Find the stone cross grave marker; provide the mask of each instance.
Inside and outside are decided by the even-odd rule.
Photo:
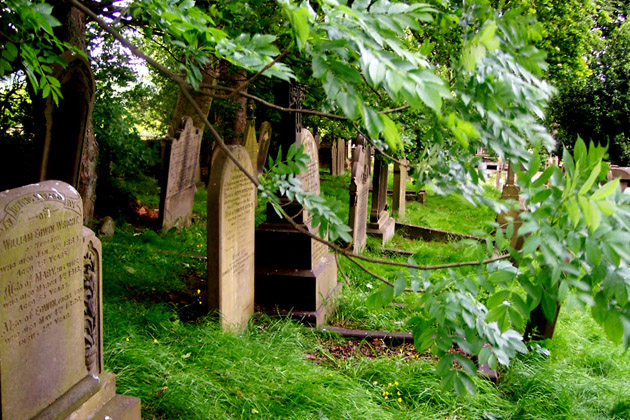
[[[266,164],[270,146],[271,140],[272,130],[270,122],[264,121],[261,126],[261,130],[258,143],[258,151],[257,160],[251,163],[256,163],[257,167],[257,173],[260,174],[262,173]]]
[[[226,329],[241,331],[246,327],[249,318],[253,312],[254,302],[254,260],[256,188],[246,176],[228,157],[223,151],[219,150],[212,165],[208,191],[208,289],[209,309],[220,311],[222,323]],[[229,145],[230,150],[251,174],[253,169],[248,153],[243,147],[236,145]]]
[[[198,165],[201,142],[201,130],[194,127],[192,119],[184,116],[181,128],[172,142],[165,144],[160,203],[160,225],[165,229],[190,225],[192,217],[192,212],[194,197],[196,190],[196,173]]]
[[[367,226],[368,203],[370,174],[367,167],[368,162],[364,148],[365,140],[361,134],[359,134],[352,161],[352,170],[350,190],[349,225],[352,229],[353,245],[353,252],[357,253],[363,250],[365,246],[367,238],[366,230]]]
[[[394,172],[392,205],[393,211],[398,217],[402,218],[405,216],[406,198],[407,168],[398,162],[394,162]],[[408,164],[407,160],[402,163]]]
[[[367,227],[367,233],[382,238],[383,245],[393,238],[395,229],[395,220],[389,214],[387,210],[387,192],[388,170],[388,165],[381,154],[377,153],[374,160],[373,186],[372,197],[372,203],[370,213],[369,223]]]
[[[47,181],[0,192],[0,346],[1,370],[0,374],[1,412],[0,418],[16,420],[39,418],[64,419],[69,416],[73,418],[102,418],[117,411],[131,419],[140,419],[140,401],[136,398],[115,395],[115,376],[102,371],[101,251],[100,242],[90,230],[82,226],[82,207],[81,198],[73,187],[61,181]]]

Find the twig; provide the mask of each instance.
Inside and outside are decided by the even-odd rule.
[[[374,94],[376,94],[380,101],[381,99],[381,102],[383,98],[379,92],[369,84],[363,73],[361,72],[360,74],[362,78],[365,83],[370,89]]]
[[[370,137],[364,134],[360,129],[357,124],[352,121],[349,123],[351,123],[353,127],[356,131],[364,136],[372,145],[377,151],[391,160],[398,163],[399,164],[404,167],[408,170],[410,166],[409,162],[401,160],[398,159],[392,156],[387,153],[381,148],[376,145],[370,138]]]
[[[181,77],[173,73],[140,50],[83,4],[76,0],[67,1],[88,15],[105,31],[109,33],[136,56],[144,60],[178,84],[182,93],[202,120],[204,124],[210,131],[219,146],[233,162],[247,177],[254,185],[258,186],[258,180],[246,170],[225,144],[223,140],[214,127],[208,120],[188,90],[189,86]],[[484,261],[463,262],[429,266],[425,266],[371,258],[351,253],[330,242],[319,237],[298,224],[280,207],[278,209],[285,219],[298,231],[340,253],[349,258],[355,258],[369,262],[425,270],[430,270],[457,267],[481,265],[511,257],[509,254],[488,259]],[[374,274],[378,279],[380,276]]]
[[[339,257],[339,253],[337,252],[335,252],[335,258],[338,270],[341,273],[344,280],[344,283],[348,286],[350,286],[349,280],[347,276],[343,270],[340,264]]]
[[[229,99],[232,99],[250,84],[258,77],[263,73],[274,65],[288,54],[292,47],[292,44],[280,54],[273,60],[265,66],[249,79],[237,86],[229,96]]]
[[[109,33],[136,56],[144,60],[178,84],[183,95],[190,103],[193,108],[215,139],[217,144],[228,157],[248,178],[254,185],[258,186],[258,179],[248,172],[225,144],[223,140],[214,127],[207,119],[203,112],[188,90],[189,86],[182,78],[175,74],[143,52],[100,18],[88,8],[76,0],[67,0],[73,5],[88,15],[105,31]]]

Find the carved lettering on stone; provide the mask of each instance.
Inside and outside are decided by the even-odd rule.
[[[82,204],[79,195],[70,185],[56,181],[47,181],[0,193],[0,359],[2,363],[0,386],[3,419],[30,419],[62,395],[86,375],[84,328],[84,294],[82,240]]]
[[[208,271],[209,305],[210,309],[220,311],[223,325],[228,329],[241,330],[246,327],[249,316],[253,313],[254,297],[254,259],[256,188],[227,156],[223,151],[219,151],[212,166],[208,192]],[[252,167],[247,151],[242,146],[230,145],[230,149],[244,167],[251,173]]]

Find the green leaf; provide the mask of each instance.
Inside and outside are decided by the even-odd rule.
[[[545,170],[536,180],[532,185],[535,188],[541,187],[544,183],[545,184],[553,174],[556,168],[553,166],[551,166]]]
[[[597,191],[595,191],[591,197],[591,200],[598,201],[606,198],[615,192],[619,184],[620,178],[615,178],[599,188]]]
[[[369,76],[373,83],[374,87],[378,87],[382,82],[385,79],[387,70],[385,65],[377,58],[376,58],[370,62],[369,69]]]
[[[555,299],[550,295],[546,292],[543,292],[542,297],[541,303],[542,303],[543,312],[547,320],[552,321],[555,319],[557,311],[557,307]]]
[[[573,176],[575,169],[575,165],[573,159],[570,154],[566,148],[564,148],[563,151],[563,165],[565,169],[565,170],[569,176]]]
[[[430,108],[437,112],[439,112],[442,106],[442,98],[438,89],[433,88],[431,84],[427,83],[423,85],[417,84],[416,91],[422,102]]]
[[[586,146],[582,138],[578,136],[578,137],[574,146],[574,158],[576,162],[578,161],[582,162],[583,165],[587,163],[587,151]]]
[[[609,216],[615,213],[617,208],[615,203],[610,201],[597,201],[596,203],[600,211],[604,214]]]
[[[593,184],[599,175],[601,170],[601,162],[598,162],[591,172],[588,179],[587,180],[582,186],[578,192],[578,195],[585,195],[591,188]]]
[[[623,324],[621,319],[619,315],[616,311],[609,310],[606,316],[604,323],[604,329],[607,335],[612,341],[616,343],[620,343],[623,336],[624,330]]]
[[[510,295],[510,291],[508,290],[503,289],[498,291],[494,294],[488,299],[486,304],[487,308],[491,309],[503,304],[504,301],[507,301]]]
[[[363,115],[364,123],[370,137],[374,138],[378,138],[380,133],[384,127],[383,121],[378,113],[371,108],[365,105]]]
[[[574,196],[570,196],[568,200],[564,202],[564,204],[566,208],[570,218],[573,223],[574,229],[579,224],[580,218],[580,213],[577,202]]]
[[[586,258],[588,263],[596,267],[600,265],[602,257],[602,252],[597,241],[591,238],[586,238]]]
[[[384,306],[388,305],[393,301],[394,297],[394,288],[388,285],[386,285],[381,291],[381,302],[382,306]]]
[[[530,235],[525,241],[521,249],[522,256],[523,255],[528,255],[534,252],[542,242],[542,238],[540,236],[536,235]]]
[[[399,296],[405,291],[406,285],[407,283],[405,278],[401,276],[402,277],[399,277],[395,283],[394,288],[394,296]]]
[[[398,127],[394,121],[384,114],[380,114],[383,124],[383,135],[389,147],[393,150],[398,150],[402,145],[399,132]]]

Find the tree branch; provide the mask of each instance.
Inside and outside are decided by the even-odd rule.
[[[212,124],[207,119],[207,117],[193,98],[188,90],[190,87],[186,81],[177,75],[171,72],[165,67],[146,54],[134,45],[114,29],[112,28],[91,10],[76,0],[67,0],[73,5],[88,15],[105,31],[109,33],[136,56],[144,60],[178,84],[183,95],[189,102],[210,132],[215,139],[217,144],[228,157],[248,178],[255,186],[258,186],[258,179],[248,172],[225,144],[223,140]]]
[[[283,58],[291,51],[292,45],[291,45],[280,54],[273,60],[265,66],[259,71],[249,79],[237,86],[229,96],[228,98],[232,99],[250,84],[257,78]]]
[[[392,156],[387,153],[382,149],[375,144],[370,138],[370,137],[364,134],[360,129],[356,123],[352,121],[350,121],[350,122],[356,131],[364,136],[372,145],[377,151],[391,160],[398,163],[399,164],[404,167],[408,170],[410,166],[408,162],[400,160]]]

